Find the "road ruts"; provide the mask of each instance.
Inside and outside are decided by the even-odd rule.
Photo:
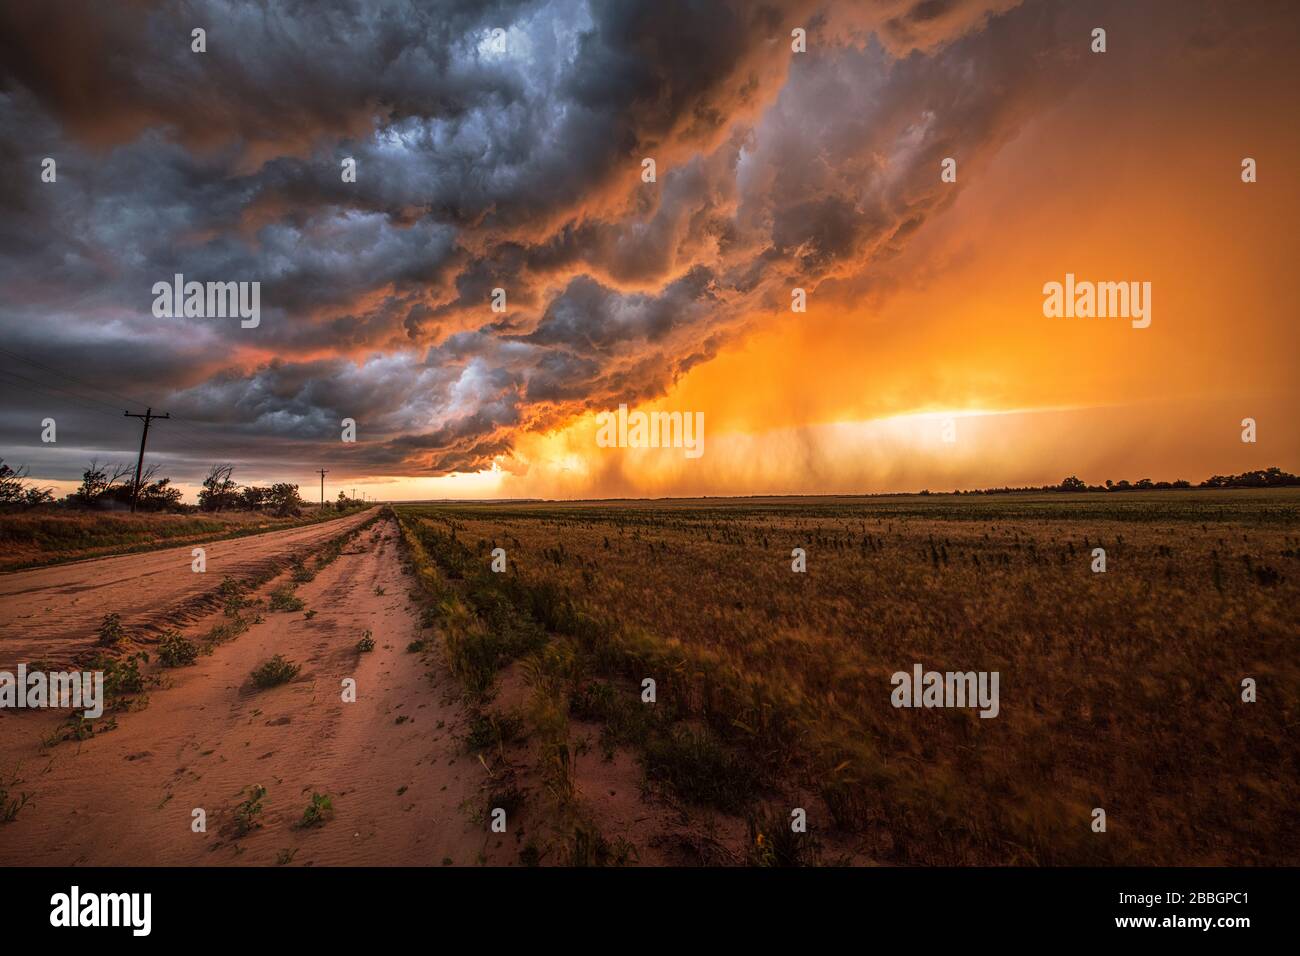
[[[317,524],[201,544],[206,551],[206,573],[192,571],[192,545],[98,559],[0,575],[0,669],[28,661],[66,662],[95,639],[97,626],[106,613],[116,612],[129,629],[163,621],[180,607],[214,590],[226,575],[242,578],[261,573],[275,562],[312,549],[369,519],[378,508]]]

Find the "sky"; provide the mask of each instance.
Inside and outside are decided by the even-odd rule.
[[[134,463],[145,407],[173,416],[150,427],[148,458],[190,494],[213,463],[231,462],[240,483],[295,482],[312,498],[325,467],[327,497],[352,488],[386,499],[870,493],[1121,479],[1187,480],[1275,465],[1300,471],[1294,270],[1300,102],[1300,7],[1286,2],[983,0],[384,2],[191,3],[0,3],[0,456],[58,491],[70,490],[90,460]],[[601,447],[598,415],[619,408],[703,415],[704,453],[692,458],[678,448]],[[1079,281],[1150,283],[1150,326],[1119,318],[1046,318],[1044,283]],[[179,274],[187,281],[259,283],[260,321],[247,329],[237,317],[156,315],[154,286]],[[792,310],[792,289],[805,290],[807,311]],[[1256,442],[1241,441],[1245,418],[1256,421]],[[1255,160],[1256,182],[1241,180],[1246,157]]]

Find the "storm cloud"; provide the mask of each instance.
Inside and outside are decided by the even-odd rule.
[[[1067,5],[986,0],[851,2],[342,2],[10,4],[0,10],[0,383],[5,395],[0,438],[9,455],[50,477],[74,477],[88,452],[121,453],[136,433],[116,409],[125,398],[172,411],[178,427],[158,429],[157,446],[194,471],[221,458],[259,463],[263,471],[308,458],[355,475],[436,474],[483,469],[509,458],[520,431],[553,429],[583,412],[654,399],[765,317],[789,315],[790,291],[852,283],[864,295],[911,234],[960,194],[937,177],[943,156],[961,156],[963,177],[1086,70],[1078,40],[1083,24]],[[263,319],[255,330],[221,318],[155,318],[151,286],[179,274],[192,281],[260,281]],[[39,444],[39,420],[58,412],[60,450]],[[340,450],[339,422],[357,420],[358,445]],[[793,28],[807,29],[808,53],[791,52]],[[40,181],[44,158],[57,161],[57,182]],[[205,29],[207,52],[191,51],[192,29]],[[657,162],[657,182],[641,181],[645,157]],[[506,290],[505,312],[490,309],[495,288]],[[356,182],[341,177],[345,158],[356,160]]]

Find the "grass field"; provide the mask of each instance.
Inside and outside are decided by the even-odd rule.
[[[1296,733],[1300,712],[1300,489],[1079,494],[397,506],[431,621],[440,629],[463,687],[491,724],[497,675],[513,661],[522,661],[534,692],[524,729],[539,739],[544,771],[563,777],[568,721],[599,722],[603,747],[634,749],[649,787],[740,818],[804,805],[812,828],[848,840],[877,861],[930,864],[1300,864]],[[1001,713],[983,720],[971,709],[895,709],[890,676],[917,664],[938,671],[998,671]],[[761,840],[750,851],[761,862],[803,851]],[[655,705],[641,703],[641,681],[649,676],[658,684]],[[807,572],[791,571],[794,548],[806,549]],[[505,549],[507,571],[490,570],[494,548]],[[1245,678],[1257,682],[1258,702],[1242,701]],[[1105,549],[1106,572],[1093,572],[1094,548]],[[1106,812],[1106,832],[1092,829],[1094,808]]]
[[[321,511],[311,506],[298,517],[278,517],[248,512],[227,512],[194,514],[77,512],[46,509],[0,515],[0,572],[11,571],[71,561],[187,544],[193,544],[310,524],[346,514],[331,507]]]

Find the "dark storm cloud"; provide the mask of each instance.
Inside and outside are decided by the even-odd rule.
[[[1054,6],[989,18],[1012,4],[1001,0],[854,3],[653,2],[237,3],[8,5],[0,10],[0,288],[0,330],[10,352],[82,376],[176,413],[198,455],[281,462],[330,452],[353,472],[478,469],[509,452],[518,429],[552,427],[579,411],[653,398],[740,333],[756,312],[789,311],[789,289],[853,276],[953,199],[937,182],[938,158],[956,151],[972,163],[1011,132],[1031,105],[1016,84],[1042,81],[1056,45]],[[151,286],[179,272],[189,280],[260,281],[262,325],[247,331],[237,321],[153,317]],[[51,473],[72,474],[88,442],[62,455],[34,444],[34,422],[58,394],[30,392],[9,377],[2,439]],[[357,419],[360,444],[335,453],[341,418]],[[791,27],[809,29],[810,54],[790,56]],[[39,183],[40,161],[58,159],[58,183]],[[658,160],[658,183],[640,183],[642,157]],[[191,28],[206,28],[208,53],[190,52]],[[0,367],[30,376],[33,366],[0,355]],[[509,295],[505,314],[487,308],[496,287]],[[340,179],[342,159],[356,159],[357,183]],[[1003,54],[1013,42],[1037,51],[1035,58]],[[506,53],[491,48],[493,29],[506,30]]]
[[[477,31],[513,22],[528,3],[465,1],[432,5],[406,2],[320,3],[302,0],[269,3],[205,2],[108,4],[85,0],[55,4],[10,4],[3,13],[0,51],[6,85],[30,89],[75,135],[96,143],[121,143],[152,127],[168,127],[195,145],[223,144],[234,140],[280,147],[308,142],[320,133],[352,130],[364,135],[375,115],[388,122],[408,116],[454,115],[470,101],[510,95],[503,76],[490,70],[479,74],[471,62],[456,70],[457,57]],[[207,30],[208,49],[201,59],[190,51],[192,29]]]
[[[595,355],[612,352],[622,345],[660,342],[669,336],[676,327],[704,320],[712,276],[707,269],[696,267],[680,279],[668,284],[659,295],[621,295],[584,276],[576,277],[564,291],[550,303],[536,329],[525,340],[542,346],[563,346],[570,351]]]

